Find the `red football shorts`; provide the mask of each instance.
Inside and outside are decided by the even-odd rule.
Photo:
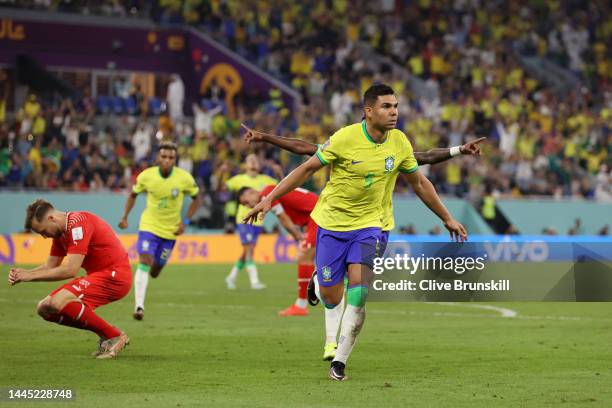
[[[50,295],[52,296],[64,288],[69,291],[79,298],[85,304],[93,309],[120,299],[129,293],[132,285],[132,275],[130,267],[123,267],[110,270],[99,271],[91,273],[84,277],[76,278],[54,290]]]
[[[311,219],[310,218],[306,227],[306,231],[304,235],[304,239],[303,240],[302,245],[306,245],[309,248],[315,248],[318,225]]]

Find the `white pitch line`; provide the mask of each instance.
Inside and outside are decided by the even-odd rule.
[[[469,303],[444,302],[443,302],[432,302],[435,304],[462,307],[470,307],[480,309],[490,310],[495,311],[501,314],[501,317],[506,317],[513,318],[518,316],[518,312],[514,310],[506,308],[489,305],[484,305]]]
[[[399,315],[408,316],[406,315],[415,316],[424,316],[445,317],[478,318],[493,319],[502,318],[502,316],[498,314],[469,313],[453,312],[442,312],[410,311],[388,310],[374,310],[370,309],[367,314]],[[608,319],[603,319],[585,318],[569,316],[552,316],[530,315],[517,315],[514,319],[527,320],[543,320],[566,321],[597,320],[610,320]],[[428,303],[430,304],[449,305],[445,303]]]

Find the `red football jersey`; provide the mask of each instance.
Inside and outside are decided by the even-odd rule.
[[[310,214],[314,208],[318,199],[318,195],[302,188],[296,188],[279,199],[273,202],[272,205],[273,209],[280,204],[293,223],[299,226],[305,226],[308,222],[310,218]],[[266,196],[276,187],[273,185],[266,186],[261,192],[263,198]]]
[[[121,269],[130,268],[127,252],[110,226],[102,219],[94,214],[87,212],[69,212],[67,216],[67,230],[61,238],[54,238],[50,253],[53,256],[63,257],[69,254],[78,254],[85,255],[82,266],[89,274],[95,272],[117,268]]]

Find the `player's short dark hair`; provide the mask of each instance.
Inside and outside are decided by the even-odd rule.
[[[370,106],[374,105],[376,101],[379,96],[388,95],[394,95],[395,93],[393,89],[389,86],[385,84],[376,84],[369,87],[365,92],[363,98],[363,102],[364,106]]]
[[[178,147],[175,143],[171,142],[164,142],[160,144],[158,148],[158,152],[162,150],[173,150],[178,153]]]
[[[54,208],[52,204],[43,199],[37,199],[28,206],[26,212],[26,217],[25,221],[24,226],[26,230],[31,230],[33,218],[40,222],[47,213]]]
[[[240,188],[236,194],[236,199],[240,204],[240,199],[243,194],[247,191],[251,189],[251,187],[242,187],[241,190]]]

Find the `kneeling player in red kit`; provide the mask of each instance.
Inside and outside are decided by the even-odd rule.
[[[93,354],[99,359],[114,358],[129,342],[128,336],[93,312],[98,307],[119,300],[129,293],[132,283],[132,276],[127,253],[112,229],[103,219],[89,212],[63,212],[56,209],[47,201],[39,199],[28,206],[25,224],[25,228],[53,240],[49,258],[45,264],[30,270],[15,268],[10,269],[8,280],[10,285],[31,281],[58,281],[73,278],[69,282],[55,290],[37,304],[37,312],[45,320],[67,326],[92,331],[99,336],[98,350]],[[76,277],[81,268],[86,270],[87,275],[83,277]]]

